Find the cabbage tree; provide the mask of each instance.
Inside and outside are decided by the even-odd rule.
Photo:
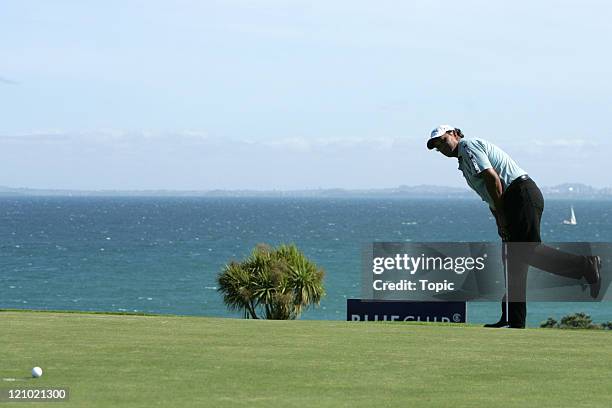
[[[240,262],[231,262],[223,268],[218,277],[219,291],[222,295],[225,304],[231,310],[241,311],[245,318],[260,318],[280,320],[295,319],[304,311],[313,305],[318,305],[325,294],[323,283],[324,271],[320,269],[311,261],[294,245],[282,245],[276,248],[265,245],[258,245],[248,257]]]

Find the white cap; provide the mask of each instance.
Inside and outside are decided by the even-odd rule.
[[[428,149],[433,149],[433,145],[434,144],[430,143],[434,141],[432,140],[442,136],[447,132],[450,131],[455,130],[455,128],[451,126],[447,125],[440,125],[432,130],[429,138],[427,144]]]

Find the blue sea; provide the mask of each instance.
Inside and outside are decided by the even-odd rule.
[[[326,296],[319,307],[306,311],[301,318],[341,320],[346,319],[346,299],[360,297],[361,245],[377,241],[417,242],[422,241],[498,241],[495,224],[485,204],[476,199],[290,198],[226,198],[24,197],[0,197],[0,308],[142,312],[225,317],[239,317],[238,313],[226,310],[217,289],[216,277],[226,263],[246,257],[257,243],[279,244],[294,243],[325,272]],[[547,200],[542,225],[542,236],[544,241],[612,241],[612,201],[583,201]],[[529,303],[528,324],[534,327],[550,316],[558,318],[566,314],[582,311],[588,313],[598,322],[612,320],[612,302],[597,303]],[[467,321],[475,323],[497,321],[500,305],[491,303],[469,303]],[[578,222],[576,226],[563,225],[562,220],[569,217],[570,204],[574,206]]]

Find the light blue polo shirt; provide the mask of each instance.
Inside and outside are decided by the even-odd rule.
[[[493,209],[495,208],[493,201],[488,192],[484,181],[480,173],[486,169],[493,168],[499,176],[505,191],[512,181],[521,176],[527,174],[510,156],[497,146],[485,140],[474,138],[463,138],[459,141],[458,148],[458,157],[459,165],[458,169],[461,171],[469,186]]]

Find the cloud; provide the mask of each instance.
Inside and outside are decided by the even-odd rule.
[[[512,151],[539,155],[545,151],[567,151],[575,153],[584,152],[591,152],[597,148],[601,148],[603,146],[610,147],[608,140],[597,140],[581,138],[573,138],[565,137],[563,138],[538,139],[534,138],[529,140],[504,140],[503,142],[493,141],[504,149],[508,149],[509,154]]]
[[[456,161],[447,159],[438,154],[426,152],[423,140],[405,137],[383,136],[359,137],[309,137],[301,135],[260,138],[222,138],[201,130],[122,130],[100,129],[87,131],[44,130],[15,135],[0,135],[0,158],[6,171],[0,177],[0,185],[122,189],[163,188],[174,189],[251,188],[261,189],[278,188],[284,189],[330,187],[359,188],[430,183],[436,180],[445,185],[464,186],[464,180],[456,169]],[[569,177],[596,185],[608,185],[604,170],[606,162],[605,149],[582,149],[591,142],[587,139],[559,138],[549,142],[542,138],[520,147],[514,143],[508,153],[543,185],[559,184]]]
[[[259,146],[279,150],[286,150],[294,152],[314,153],[319,152],[332,152],[367,149],[374,150],[390,150],[395,147],[400,146],[402,142],[402,138],[386,137],[330,137],[326,138],[316,137],[311,138],[303,137],[287,137],[285,138],[265,139],[256,141],[252,140],[243,140],[242,142],[255,146]]]
[[[531,142],[538,147],[567,147],[576,148],[589,147],[596,146],[594,142],[579,138],[573,139],[569,139],[564,139],[542,140],[535,140]]]
[[[97,130],[70,131],[54,130],[39,130],[13,135],[0,135],[0,142],[7,142],[28,143],[33,142],[56,143],[93,143],[102,144],[127,143],[142,144],[162,142],[181,143],[191,143],[196,144],[201,143],[209,139],[207,132],[196,130],[168,131],[144,130],[128,130],[106,129],[99,129]]]
[[[187,146],[198,146],[215,147],[221,150],[234,149],[259,149],[293,153],[331,153],[368,150],[387,151],[409,147],[404,137],[314,137],[294,136],[271,138],[223,138],[212,136],[207,132],[202,130],[181,130],[173,131],[99,129],[97,130],[81,131],[44,130],[12,135],[0,135],[0,143],[26,144],[31,143],[59,143],[76,145],[91,144],[113,146],[121,146],[123,150],[130,147],[164,145],[176,147]]]
[[[0,77],[0,84],[16,85],[20,83],[18,82],[4,77]]]
[[[72,139],[69,135],[61,131],[53,130],[47,130],[43,131],[34,131],[26,133],[10,135],[0,135],[0,143],[48,143],[68,141]]]

